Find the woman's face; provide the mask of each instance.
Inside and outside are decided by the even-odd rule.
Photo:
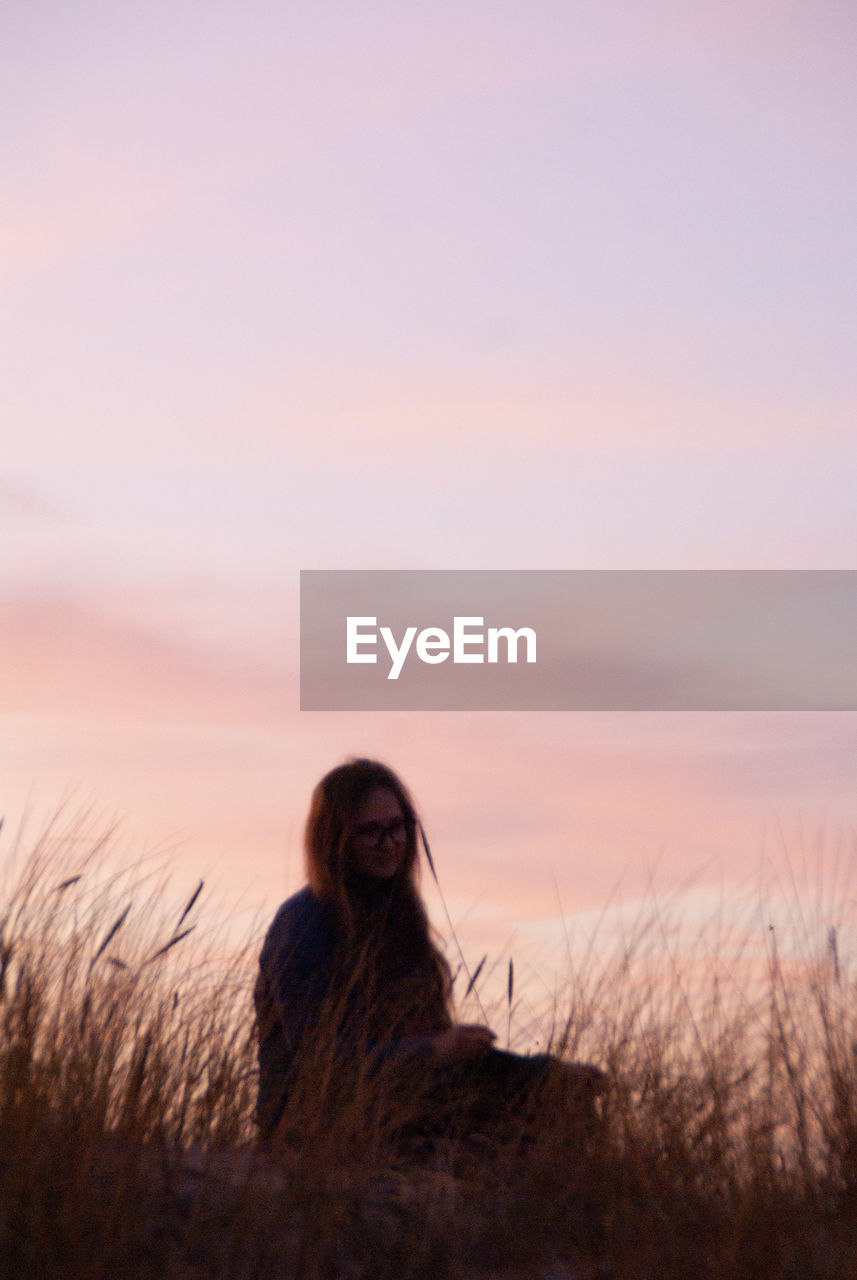
[[[377,787],[370,792],[357,811],[351,842],[352,854],[356,868],[365,875],[375,879],[384,880],[392,878],[401,868],[407,850],[408,827],[403,810],[394,792],[387,787]]]

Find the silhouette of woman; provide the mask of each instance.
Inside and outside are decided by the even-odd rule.
[[[277,1135],[300,1139],[308,1124],[326,1124],[350,1107],[385,1115],[389,1133],[397,1138],[463,1137],[476,1131],[500,1137],[513,1116],[535,1109],[545,1087],[560,1080],[567,1098],[589,1116],[595,1116],[593,1100],[606,1084],[602,1071],[585,1064],[563,1064],[548,1055],[524,1057],[493,1048],[494,1033],[487,1026],[456,1023],[451,1014],[451,978],[448,964],[435,944],[418,887],[417,813],[406,789],[393,770],[374,760],[354,759],[330,771],[314,789],[305,834],[307,885],[281,905],[263,943],[255,992],[259,1065],[257,1120],[261,1141],[271,1143]]]

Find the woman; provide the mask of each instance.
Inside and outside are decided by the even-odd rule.
[[[384,1116],[391,1135],[427,1135],[491,1130],[508,1122],[511,1114],[533,1107],[542,1088],[559,1078],[592,1109],[592,1096],[603,1089],[603,1073],[585,1065],[562,1066],[549,1057],[524,1058],[492,1048],[494,1033],[486,1026],[454,1023],[450,1010],[451,982],[448,964],[432,940],[427,915],[418,890],[417,815],[405,786],[387,765],[356,758],[326,774],[313,793],[305,834],[307,885],[281,906],[264,941],[255,991],[259,1061],[258,1124],[262,1140],[268,1142],[278,1133],[305,1134],[308,1120],[326,1124],[337,1108],[342,1116],[350,1106]]]

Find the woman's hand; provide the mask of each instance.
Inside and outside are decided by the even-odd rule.
[[[458,1024],[450,1027],[432,1036],[432,1048],[439,1061],[449,1063],[475,1058],[486,1052],[491,1046],[496,1037],[494,1032],[488,1027],[476,1024]]]

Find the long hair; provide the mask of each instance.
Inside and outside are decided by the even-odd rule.
[[[342,962],[353,966],[370,954],[376,958],[374,979],[383,981],[383,957],[405,959],[413,968],[422,972],[428,985],[428,996],[437,1018],[448,1017],[451,980],[449,965],[433,940],[426,911],[419,890],[419,867],[417,841],[418,815],[407,789],[392,769],[378,761],[355,757],[325,774],[313,792],[305,832],[306,875],[313,893],[332,908],[336,922]],[[365,890],[354,870],[353,837],[359,810],[371,792],[382,787],[395,795],[406,821],[406,842],[401,865],[390,881],[381,888],[368,911]],[[377,897],[384,899],[380,910]]]

